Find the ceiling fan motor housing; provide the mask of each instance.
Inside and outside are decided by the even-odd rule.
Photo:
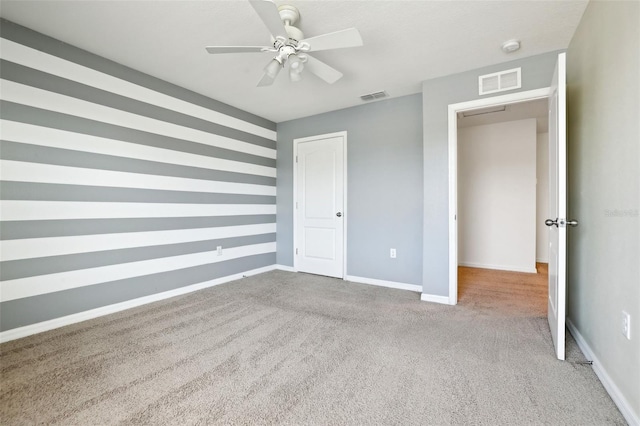
[[[297,42],[304,39],[304,36],[301,30],[296,27],[288,25],[287,26],[286,24],[285,29],[290,40],[292,39],[296,42]]]
[[[289,39],[292,39],[296,42],[304,39],[304,36],[301,30],[293,25],[300,19],[300,14],[297,8],[293,6],[287,5],[282,5],[278,7],[278,11],[283,22]]]

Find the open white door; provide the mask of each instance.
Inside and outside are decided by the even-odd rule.
[[[567,225],[577,226],[577,221],[567,221],[567,172],[566,141],[567,137],[566,120],[566,53],[561,53],[558,57],[557,65],[554,73],[549,100],[549,212],[550,217],[545,223],[549,228],[548,320],[557,357],[560,361],[565,359],[566,279]]]
[[[295,269],[298,271],[340,278],[344,277],[344,153],[345,135],[327,135],[314,138],[296,139],[296,194]]]

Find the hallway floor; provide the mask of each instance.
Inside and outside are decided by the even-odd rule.
[[[464,267],[458,267],[458,304],[477,308],[501,311],[506,314],[520,316],[539,316],[546,317],[547,308],[548,276],[548,263],[537,263],[537,274]]]

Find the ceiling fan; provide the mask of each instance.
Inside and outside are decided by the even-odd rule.
[[[267,86],[272,84],[279,73],[288,61],[290,81],[295,82],[301,80],[303,68],[308,70],[330,84],[341,78],[343,74],[321,61],[310,56],[308,52],[362,46],[362,39],[357,29],[352,28],[325,34],[305,39],[301,30],[293,26],[301,18],[298,9],[289,5],[276,6],[271,0],[248,0],[271,34],[273,45],[268,47],[256,46],[207,46],[206,50],[211,54],[242,53],[255,53],[270,52],[275,54],[264,70],[264,74],[257,86]]]

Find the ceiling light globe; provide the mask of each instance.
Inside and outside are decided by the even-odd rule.
[[[274,78],[276,77],[279,72],[282,65],[280,62],[273,58],[265,68],[265,72],[269,77]]]
[[[293,70],[290,70],[290,81],[295,82],[297,82],[301,80],[302,78],[302,74]]]
[[[292,54],[289,58],[290,66],[290,70],[300,73],[303,69],[304,67],[303,63],[298,56]]]

